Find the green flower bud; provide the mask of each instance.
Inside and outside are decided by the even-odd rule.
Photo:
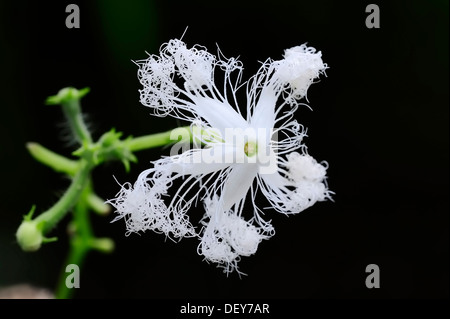
[[[17,230],[16,235],[17,242],[24,251],[36,251],[40,248],[43,241],[44,241],[44,237],[40,228],[36,221],[28,220],[24,220]]]

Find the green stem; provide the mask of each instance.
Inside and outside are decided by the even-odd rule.
[[[36,223],[44,222],[42,232],[44,235],[56,225],[74,205],[77,201],[81,193],[85,187],[89,177],[90,172],[92,168],[92,164],[81,158],[79,170],[74,177],[70,186],[62,197],[58,201],[57,203],[48,210],[40,215],[35,219]]]
[[[106,215],[111,211],[111,207],[107,204],[105,204],[105,200],[99,197],[99,196],[92,192],[92,193],[89,194],[87,198],[87,202],[90,208],[96,213],[100,215]]]
[[[72,131],[80,144],[87,143],[92,143],[92,138],[83,120],[81,112],[80,101],[79,99],[69,99],[62,102],[63,111],[65,115],[69,122]]]
[[[71,176],[74,176],[77,171],[79,166],[79,161],[71,160],[52,151],[37,143],[30,142],[25,145],[30,153],[35,159],[43,164],[48,166],[57,172],[66,173]]]
[[[55,294],[55,299],[67,299],[72,297],[75,288],[68,288],[66,284],[66,279],[68,274],[65,271],[67,265],[74,264],[78,266],[80,270],[84,262],[86,256],[89,250],[89,247],[85,245],[79,243],[79,239],[71,239],[71,247],[65,264],[63,265],[60,276],[57,286]]]
[[[135,138],[125,141],[126,145],[131,152],[139,151],[151,148],[159,147],[171,144],[182,141],[190,141],[192,137],[190,127],[180,127],[175,129],[165,132],[148,135]]]
[[[90,249],[89,244],[93,235],[92,229],[88,215],[88,203],[87,203],[89,195],[92,191],[92,183],[89,175],[85,186],[73,211],[73,220],[75,227],[75,234],[73,234],[70,243],[70,250],[65,264],[62,270],[55,295],[56,299],[63,299],[70,298],[74,292],[74,288],[68,288],[66,284],[67,273],[64,272],[67,265],[74,264],[81,268],[87,254]]]
[[[74,292],[74,288],[68,288],[66,284],[67,273],[65,271],[66,265],[75,264],[81,269],[87,255],[91,250],[96,249],[103,252],[108,253],[114,249],[114,245],[111,239],[107,238],[95,238],[93,232],[89,217],[89,198],[93,193],[92,180],[90,177],[80,197],[78,202],[75,206],[73,212],[74,233],[70,240],[70,250],[64,266],[61,272],[55,295],[56,299],[64,299],[71,298]]]
[[[76,224],[77,229],[76,230],[78,235],[83,239],[83,243],[88,243],[91,237],[93,237],[93,233],[88,214],[89,205],[88,202],[89,195],[93,193],[92,183],[90,175],[78,202],[74,209],[73,213],[74,217],[74,221]]]

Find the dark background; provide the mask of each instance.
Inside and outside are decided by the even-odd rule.
[[[104,1],[8,1],[0,3],[0,177],[0,287],[23,283],[53,289],[63,266],[68,243],[65,234],[66,218],[54,232],[61,240],[44,246],[37,253],[24,253],[17,246],[14,235],[23,215],[36,203],[39,213],[51,206],[68,186],[67,179],[34,161],[25,150],[26,141],[35,141],[68,156],[73,149],[64,137],[62,113],[58,107],[44,105],[44,99],[66,86],[91,87],[91,92],[82,102],[95,138],[112,127],[135,136],[162,131],[182,124],[171,118],[157,118],[149,115],[149,110],[139,103],[137,68],[131,61],[147,57],[145,52],[156,53],[161,44],[173,38],[179,38],[188,26],[184,39],[188,46],[202,44],[215,54],[217,43],[226,57],[239,56],[244,64],[244,79],[250,78],[266,58],[280,59],[284,49],[306,43],[322,51],[324,60],[330,67],[325,78],[310,88],[308,96],[313,112],[304,107],[297,111],[297,119],[308,128],[307,145],[311,156],[329,162],[328,179],[330,189],[336,192],[335,202],[322,202],[296,216],[288,217],[268,211],[277,232],[271,240],[262,242],[256,254],[240,261],[240,270],[249,275],[241,279],[234,273],[228,277],[212,264],[208,264],[196,253],[197,241],[191,238],[174,243],[154,233],[125,237],[124,222],[110,223],[113,217],[92,217],[96,235],[113,237],[117,246],[113,255],[91,252],[81,272],[81,288],[75,292],[77,298],[449,298],[449,280],[448,77],[448,1],[375,1],[381,12],[381,29],[367,29],[365,7],[372,2],[314,1]],[[138,174],[167,150],[138,152],[139,161],[127,175],[120,163],[98,167],[94,174],[95,190],[105,198],[112,198],[119,189],[112,176],[121,181],[134,181]],[[65,8],[70,3],[79,4],[81,14],[81,29],[67,29]],[[381,289],[367,289],[365,267],[373,262],[381,268]]]

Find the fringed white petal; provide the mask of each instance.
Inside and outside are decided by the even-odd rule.
[[[161,50],[162,55],[168,58],[172,58],[177,68],[178,73],[183,77],[186,82],[186,85],[191,89],[201,88],[203,85],[209,86],[212,82],[214,63],[216,59],[215,56],[206,51],[206,49],[200,46],[195,46],[191,49],[187,49],[186,44],[180,40],[176,39],[173,39],[163,46]]]
[[[249,125],[245,120],[228,102],[224,101],[224,102],[214,99],[207,97],[195,96],[197,97],[191,97],[195,105],[193,108],[192,112],[197,114],[197,115],[205,120],[212,128],[217,129],[224,135],[225,133],[225,129],[230,129],[239,128],[246,129]]]
[[[239,203],[244,198],[245,198],[251,186],[257,175],[258,169],[258,164],[246,164],[238,164],[233,166],[232,170],[229,175],[223,188],[223,191],[220,199],[223,205],[223,211],[228,211],[235,204]]]
[[[302,155],[297,152],[293,152],[287,155],[287,163],[285,164],[289,172],[289,177],[296,182],[305,181],[317,182],[321,182],[325,179],[326,175],[327,165],[325,161],[323,164],[318,163],[313,157],[307,154]]]
[[[261,228],[256,226],[236,215],[235,210],[223,211],[222,206],[219,199],[216,196],[210,199],[205,200],[205,204],[206,214],[201,223],[206,225],[198,249],[199,254],[203,255],[208,260],[219,264],[219,267],[224,267],[224,272],[228,273],[238,269],[237,264],[241,256],[249,256],[256,253],[259,244],[263,239],[267,239],[271,236],[267,234]]]
[[[171,182],[167,177],[158,174],[153,170],[147,170],[140,174],[139,178],[133,186],[128,183],[124,184],[115,199],[108,201],[116,210],[117,215],[114,221],[123,218],[125,219],[127,230],[127,234],[134,232],[143,232],[150,230],[160,233],[164,233],[168,237],[178,238],[195,236],[195,231],[188,218],[184,213],[171,212],[163,201],[162,196],[167,195],[167,190]]]
[[[282,164],[287,170],[279,169],[285,174],[262,174],[259,176],[258,183],[262,191],[266,197],[271,203],[274,209],[285,214],[293,214],[298,213],[312,206],[318,201],[323,201],[327,199],[331,199],[332,192],[328,190],[326,182],[326,171],[327,167],[318,163],[309,155],[300,155],[299,153],[293,152],[286,157],[289,159]]]
[[[291,97],[297,100],[306,96],[308,88],[319,75],[324,73],[328,66],[322,60],[322,55],[320,51],[317,52],[315,48],[309,47],[305,44],[285,50],[284,59],[279,61],[278,62],[278,67],[275,76],[280,79],[281,82],[287,83],[292,91]]]
[[[155,162],[155,165],[164,165],[164,170],[171,173],[177,173],[183,175],[192,175],[196,176],[200,175],[204,175],[224,169],[232,164],[235,159],[236,150],[234,146],[222,143],[217,143],[208,148],[189,150],[181,154],[161,159]]]
[[[250,121],[252,127],[256,128],[262,128],[271,129],[275,127],[275,110],[276,104],[278,97],[275,91],[272,86],[263,88],[262,90],[257,103],[252,114]]]
[[[242,69],[235,59],[223,60],[218,59],[213,55],[207,52],[205,48],[198,46],[188,49],[185,43],[178,39],[174,39],[163,45],[160,51],[160,56],[152,55],[146,60],[138,61],[139,68],[138,76],[143,88],[141,92],[141,103],[152,108],[156,116],[164,116],[169,115],[179,119],[191,121],[200,120],[206,121],[211,127],[219,129],[223,134],[224,128],[244,128],[249,125],[232,106],[227,98],[227,85],[234,94],[236,88],[230,79],[231,72]],[[213,81],[214,71],[217,66],[225,72],[225,85],[222,91],[217,88]],[[177,77],[183,84],[178,84]]]

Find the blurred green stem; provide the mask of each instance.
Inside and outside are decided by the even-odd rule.
[[[61,198],[50,209],[38,216],[35,220],[38,223],[42,221],[44,222],[42,231],[44,235],[54,227],[65,215],[74,205],[78,200],[80,195],[85,188],[90,172],[94,166],[90,165],[86,160],[82,159],[81,158],[80,166],[79,170],[74,177],[71,184],[67,190]]]
[[[74,160],[69,159],[54,152],[48,149],[37,143],[29,142],[26,146],[31,155],[38,161],[45,165],[50,167],[57,172],[67,173],[68,175],[73,176],[79,169],[79,162]]]
[[[66,282],[67,274],[65,271],[67,265],[74,264],[78,266],[81,269],[86,256],[91,249],[96,248],[91,244],[97,240],[94,236],[89,218],[89,196],[93,193],[91,177],[89,175],[89,179],[80,196],[79,200],[75,206],[73,212],[73,220],[72,227],[69,227],[70,241],[70,250],[66,261],[61,271],[60,277],[56,291],[55,296],[58,299],[66,299],[71,297],[74,292],[74,288],[68,288]],[[111,252],[115,246],[112,243],[109,250],[105,250],[105,252]]]
[[[127,146],[131,152],[143,150],[151,148],[159,147],[167,145],[172,144],[179,141],[190,141],[191,138],[190,127],[181,127],[165,132],[148,135],[131,139],[126,142]]]

